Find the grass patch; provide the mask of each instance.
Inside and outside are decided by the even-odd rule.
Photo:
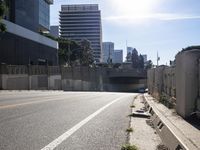
[[[129,127],[131,128],[126,129],[126,132],[131,133],[129,132],[133,132],[133,128]]]
[[[121,149],[122,150],[138,150],[138,148],[134,145],[126,144],[122,146]]]

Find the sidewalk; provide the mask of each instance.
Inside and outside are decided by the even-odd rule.
[[[130,125],[134,132],[130,133],[130,137],[129,141],[131,145],[133,145],[137,146],[139,150],[156,150],[156,147],[161,143],[161,139],[160,138],[156,133],[156,132],[151,126],[147,124],[148,121],[146,120],[151,120],[147,118],[135,117],[131,117],[131,125]],[[138,95],[135,99],[133,103],[133,105],[136,107],[132,108],[132,113],[137,110],[139,110],[144,107],[143,99],[142,95]]]

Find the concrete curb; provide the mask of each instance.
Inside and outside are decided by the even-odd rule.
[[[133,132],[130,132],[129,135],[129,142],[132,146],[133,145],[137,146],[138,149],[143,150],[155,150],[157,147],[161,142],[159,135],[157,135],[151,125],[150,125],[146,122],[149,121],[149,118],[141,115],[142,113],[138,116],[131,116],[130,121],[130,126],[133,130]],[[136,111],[141,110],[145,107],[143,98],[141,94],[140,94],[135,98],[133,103],[135,107],[132,108],[131,110],[132,110],[131,114],[135,113]]]
[[[148,109],[152,116],[151,115],[151,119],[156,130],[163,142],[170,150],[199,150],[200,148],[199,146],[200,144],[196,142],[200,139],[199,135],[199,130],[196,129],[192,126],[188,126],[188,124],[182,119],[181,119],[177,116],[169,116],[169,111],[172,112],[168,109],[166,109],[164,113],[160,111],[158,107],[157,106],[158,104],[153,100],[154,98],[147,94],[144,94],[145,105]],[[192,131],[187,133],[191,134],[194,134],[195,140],[193,139],[187,138],[190,136],[187,136],[182,132],[181,128],[185,124],[188,129],[185,130],[190,130]],[[178,120],[178,122],[183,124],[182,126],[179,126],[179,124],[175,124],[177,125],[173,124],[177,122],[175,121]],[[164,114],[166,113],[167,115]]]

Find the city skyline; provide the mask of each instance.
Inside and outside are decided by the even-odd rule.
[[[67,2],[64,0],[57,0],[54,5],[51,6],[51,25],[58,25],[59,20],[59,16],[58,14],[61,8],[61,4],[84,4],[82,3],[91,4],[99,4],[102,15],[103,37],[103,41],[112,41],[115,43],[116,49],[123,49],[123,54],[125,58],[126,54],[126,41],[128,46],[136,48],[141,54],[147,54],[148,58],[152,60],[156,65],[157,51],[161,59],[159,64],[169,64],[169,60],[173,60],[177,52],[188,46],[194,45],[198,45],[200,43],[200,39],[198,38],[200,34],[200,30],[197,30],[200,25],[200,10],[198,9],[200,6],[200,2],[197,0],[191,0],[190,2],[186,0],[171,0],[167,1],[157,0],[140,0],[142,1],[129,0],[125,3],[119,0],[107,0],[105,3],[105,0],[68,0]]]

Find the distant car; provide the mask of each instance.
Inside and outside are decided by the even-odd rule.
[[[140,93],[145,93],[145,89],[143,88],[141,88],[137,91]]]

